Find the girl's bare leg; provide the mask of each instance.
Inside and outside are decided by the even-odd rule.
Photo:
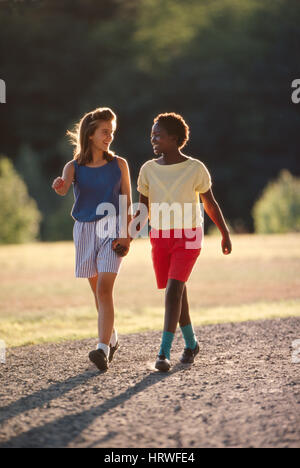
[[[183,327],[184,327],[191,324],[191,320],[189,312],[189,307],[187,293],[187,291],[186,284],[183,291],[182,299],[181,314],[179,321],[180,326]]]
[[[98,313],[99,307],[97,295],[97,291],[98,275],[94,277],[88,279],[93,293],[94,294],[95,302],[97,311]]]
[[[99,309],[99,305],[97,293],[97,286],[99,279],[99,273],[98,275],[88,279],[92,290],[94,295],[95,299],[96,308],[98,313],[98,336],[100,335],[100,331],[99,331],[101,324],[100,326]],[[103,343],[103,341],[100,341],[100,338],[98,342]],[[112,333],[115,331],[114,328],[113,329]]]
[[[94,295],[96,307],[98,314],[98,335],[100,335],[100,326],[101,326],[99,322],[100,322],[99,311],[99,305],[97,293],[97,285],[99,281],[99,273],[98,275],[92,278],[89,278],[89,282],[93,293]],[[98,342],[103,342],[101,341],[100,341]],[[114,333],[114,328],[113,331]]]
[[[185,283],[174,279],[169,279],[166,289],[165,296],[165,310],[164,331],[170,332],[174,334],[176,331],[177,326],[182,313],[182,301]]]
[[[114,324],[114,314],[113,293],[113,289],[114,285],[117,275],[116,273],[99,273],[98,276],[96,293],[97,303],[99,304],[98,313],[98,332],[99,342],[104,344],[109,345],[111,337],[113,332]]]

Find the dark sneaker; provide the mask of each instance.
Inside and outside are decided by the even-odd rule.
[[[111,363],[113,359],[115,353],[119,347],[119,343],[118,340],[116,344],[113,348],[113,346],[110,346],[109,359],[109,363]]]
[[[169,360],[163,355],[159,355],[156,361],[155,366],[156,369],[162,372],[168,372],[170,369],[171,365]]]
[[[97,350],[94,350],[89,353],[89,358],[92,363],[96,365],[96,366],[100,371],[104,371],[108,369],[108,360],[106,356],[104,351],[101,349]]]
[[[190,364],[194,363],[194,359],[199,352],[200,350],[198,342],[197,343],[195,349],[185,348],[183,353],[180,359],[181,363],[186,364]]]

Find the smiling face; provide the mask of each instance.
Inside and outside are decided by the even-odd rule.
[[[89,137],[91,141],[91,147],[97,150],[100,151],[108,152],[111,144],[114,138],[115,126],[114,121],[100,121],[94,133]]]
[[[154,153],[157,155],[164,153],[167,153],[175,149],[178,149],[177,138],[175,135],[170,135],[165,128],[157,123],[155,123],[152,128],[151,139],[151,145],[152,143]]]

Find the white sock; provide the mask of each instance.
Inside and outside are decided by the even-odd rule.
[[[112,334],[110,342],[110,346],[115,347],[117,343],[118,339],[117,331],[115,328]]]
[[[107,358],[109,354],[109,346],[105,344],[101,343],[98,343],[97,348],[98,351],[99,349],[103,350]]]

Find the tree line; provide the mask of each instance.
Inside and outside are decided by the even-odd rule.
[[[118,114],[118,128],[112,149],[128,160],[134,184],[134,196],[136,200],[135,182],[141,165],[148,159],[154,157],[150,143],[150,133],[153,119],[159,112],[174,111],[183,115],[191,129],[191,138],[185,152],[204,161],[212,175],[214,193],[231,225],[238,231],[252,231],[254,227],[252,213],[253,205],[268,182],[277,177],[283,168],[298,176],[299,107],[291,99],[293,81],[300,77],[298,58],[300,39],[300,4],[297,0],[164,0],[37,0],[18,2],[0,2],[0,78],[6,82],[6,103],[0,105],[0,152],[10,158],[25,181],[43,216],[40,235],[43,240],[70,238],[72,221],[69,216],[73,196],[63,201],[51,191],[51,180],[60,173],[64,163],[72,158],[72,151],[65,134],[84,113],[100,106],[110,106]]]

